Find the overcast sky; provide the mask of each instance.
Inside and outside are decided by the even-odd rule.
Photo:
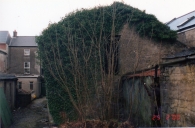
[[[99,5],[108,5],[112,4],[114,0],[5,0],[0,0],[0,31],[4,30],[9,31],[11,36],[13,35],[13,31],[15,30],[18,32],[18,36],[35,36],[40,35],[43,29],[47,27],[50,22],[57,22],[68,13],[81,8],[92,8]],[[178,17],[195,10],[195,0],[115,0],[116,1],[122,1],[130,6],[135,7],[141,10],[145,10],[147,13],[155,15],[161,22],[165,23],[176,17]]]

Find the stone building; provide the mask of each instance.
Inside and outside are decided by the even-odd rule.
[[[145,37],[141,37],[135,32],[134,28],[130,27],[126,24],[120,33],[119,49],[118,54],[118,64],[119,72],[116,77],[120,82],[120,86],[122,94],[119,94],[123,97],[121,101],[126,105],[126,108],[123,109],[124,114],[120,114],[124,117],[125,114],[131,111],[131,117],[134,118],[134,122],[138,124],[135,125],[144,127],[147,126],[157,126],[152,124],[152,117],[154,113],[154,109],[152,108],[150,98],[147,93],[147,91],[144,87],[144,83],[151,87],[151,84],[154,83],[154,67],[162,62],[162,58],[168,55],[172,55],[185,49],[187,49],[186,45],[178,41],[174,42],[156,41]],[[159,76],[160,69],[157,75]],[[133,106],[128,108],[128,106]],[[152,92],[152,88],[150,91]]]
[[[190,47],[195,47],[195,33],[194,35],[195,31],[195,11],[193,11],[177,18],[175,18],[169,22],[165,24],[170,27],[170,29],[177,31],[178,35],[178,40],[183,43]]]
[[[144,87],[145,82],[149,87],[154,81],[154,70],[149,70],[162,63],[162,58],[168,55],[172,55],[183,50],[187,48],[186,44],[182,43],[179,41],[172,42],[158,41],[148,37],[141,37],[136,31],[134,27],[127,24],[125,24],[122,29],[118,35],[120,35],[120,39],[118,43],[118,72],[115,76],[115,84],[120,86],[122,94],[120,94],[121,98],[119,101],[121,106],[125,107],[119,110],[121,112],[119,116],[125,119],[128,119],[125,117],[133,117],[135,122],[137,126],[141,126],[143,127],[148,126],[152,126],[152,116],[153,109],[150,103],[151,103],[150,98],[147,94],[147,92]],[[143,76],[142,72],[148,73]],[[131,114],[130,116],[127,114]],[[146,72],[149,71],[150,73]]]
[[[162,106],[162,123],[164,127],[187,127],[195,126],[195,99],[195,86],[194,88],[195,82],[194,78],[195,74],[195,48],[190,48],[192,49],[186,50],[171,56],[168,56],[162,60],[165,60],[161,66],[161,94],[162,100],[161,98]]]
[[[17,32],[15,30],[13,34],[14,35],[10,43],[9,48],[9,68],[8,73],[16,75],[16,76],[18,79],[18,84],[17,88],[20,89],[21,89],[27,92],[33,93],[33,98],[38,97],[39,97],[41,93],[40,66],[39,62],[37,58],[37,51],[38,49],[37,44],[35,41],[35,36],[17,36]]]
[[[161,94],[162,100],[161,98],[162,106],[162,125],[166,127],[171,127],[175,126],[179,127],[188,126],[194,126],[195,124],[194,119],[195,115],[194,102],[195,95],[194,94],[194,74],[195,46],[195,11],[193,11],[189,13],[174,19],[167,23],[167,24],[172,30],[176,30],[178,35],[178,41],[186,45],[187,45],[188,49],[182,51],[172,55],[169,55],[163,58],[163,61],[161,65],[161,78],[160,76],[161,84]]]
[[[140,85],[138,89],[135,91],[130,92],[132,91],[127,90],[123,87],[126,86],[126,88],[131,88],[133,84],[128,83],[132,80],[129,78],[131,80],[124,79],[124,75],[130,73],[134,73],[138,71],[146,69],[151,68],[161,63],[161,58],[166,56],[169,54],[173,55],[174,54],[186,48],[186,45],[180,42],[172,42],[156,41],[149,37],[143,37],[139,36],[139,32],[136,32],[134,27],[130,26],[127,24],[124,25],[122,31],[116,34],[120,35],[117,58],[118,56],[118,73],[115,77],[116,79],[116,85],[120,85],[118,83],[120,79],[121,87],[122,85],[123,91],[130,91],[126,94],[132,94],[131,96],[135,102],[139,102],[139,97],[140,99],[144,99],[146,95],[140,95],[144,93],[145,93],[144,86],[145,85]],[[144,117],[141,112],[139,116],[135,114],[133,116],[138,119],[141,119],[138,117]],[[131,103],[127,109],[131,110],[131,106],[135,105],[135,104],[131,102]],[[132,96],[132,95],[136,93],[139,93],[138,97],[137,98]],[[143,93],[141,93],[137,92],[138,90],[139,92],[139,88],[142,88]],[[151,108],[141,108],[146,111]],[[130,95],[129,95],[125,97],[130,97]],[[147,120],[151,121],[151,118]],[[126,99],[124,100],[128,100],[130,99]],[[144,123],[143,126],[145,126]]]

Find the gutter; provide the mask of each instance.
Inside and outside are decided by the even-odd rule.
[[[39,75],[27,76],[18,76],[16,75],[17,78],[38,78],[39,76]]]
[[[177,31],[178,34],[183,32],[191,30],[195,28],[195,24],[193,24],[193,25],[182,28],[178,30]]]
[[[195,60],[195,57],[188,57],[190,56],[187,57],[182,59],[169,62],[166,62],[159,65],[162,66],[163,66],[171,64],[175,64],[176,63],[185,61],[190,60]]]

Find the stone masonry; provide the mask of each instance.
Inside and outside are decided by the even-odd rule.
[[[161,68],[161,101],[162,105],[161,107],[162,113],[161,117],[162,121],[162,126],[167,127],[173,127],[177,126],[178,127],[195,126],[195,100],[194,102],[195,96],[195,65],[192,63],[188,61],[189,62],[184,62],[180,63],[165,65]]]
[[[162,58],[167,56],[168,55],[174,54],[181,51],[181,50],[185,49],[186,46],[181,43],[177,42],[167,43],[169,42],[158,42],[151,39],[141,37],[135,32],[134,28],[130,28],[126,23],[123,28],[120,34],[121,34],[121,37],[119,43],[119,75],[122,75],[131,72],[138,71],[154,67],[155,65],[160,63],[161,59]]]
[[[195,47],[195,36],[194,32],[195,34],[195,29],[192,29],[190,30],[178,33],[178,41],[179,41],[190,47]]]

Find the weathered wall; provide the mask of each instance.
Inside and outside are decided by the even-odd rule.
[[[178,40],[186,45],[190,47],[195,47],[195,33],[194,35],[195,31],[195,28],[193,29],[179,33],[178,34]]]
[[[16,80],[1,80],[0,83],[0,88],[1,86],[4,90],[5,95],[7,100],[7,102],[12,110],[13,109],[15,108],[16,91]]]
[[[8,49],[8,45],[6,44],[0,44],[0,72],[2,72],[6,73],[7,71],[7,63]]]
[[[151,86],[151,85],[153,82],[153,77],[151,76],[144,76],[140,77],[133,77],[126,79],[123,80],[122,86],[121,97],[124,97],[119,101],[123,101],[119,113],[120,111],[120,118],[125,119],[125,120],[129,118],[132,120],[137,127],[148,127],[152,126],[151,121],[152,114],[151,103],[151,98],[149,97],[147,92],[144,87],[144,83],[146,83],[147,86]]]
[[[150,39],[146,38],[141,38],[132,28],[131,30],[127,24],[126,24],[120,34],[121,34],[121,38],[119,44],[119,75],[126,74],[124,73],[132,72],[135,70],[140,70],[150,68],[154,66],[160,62],[161,58],[167,55],[168,54],[173,54],[182,50],[186,47],[182,44],[177,42],[170,43],[164,42],[156,42]]]
[[[0,72],[6,73],[7,69],[7,54],[5,53],[0,52]]]
[[[180,63],[180,64],[165,66],[161,69],[161,91],[162,111],[162,123],[164,127],[171,127],[175,126],[179,127],[188,126],[195,126],[195,78],[195,65],[193,64]],[[175,114],[179,117],[175,118],[173,114]],[[169,120],[168,118],[168,113],[170,116]]]

